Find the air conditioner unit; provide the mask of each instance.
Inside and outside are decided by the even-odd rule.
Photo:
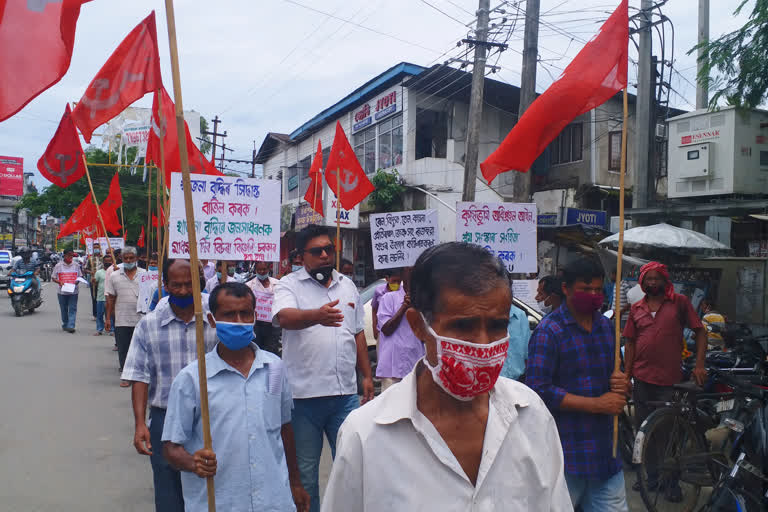
[[[655,136],[658,138],[666,139],[667,137],[667,126],[664,124],[660,123],[656,124]]]

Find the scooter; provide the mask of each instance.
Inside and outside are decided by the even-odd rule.
[[[39,284],[36,288],[32,286],[36,278],[33,271],[28,271],[22,274],[12,273],[11,280],[8,291],[15,314],[19,318],[26,311],[32,312],[42,304],[41,290]]]

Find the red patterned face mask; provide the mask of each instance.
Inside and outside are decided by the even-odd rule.
[[[461,401],[468,401],[481,394],[488,392],[494,387],[505,361],[509,344],[509,336],[488,344],[478,344],[456,339],[441,336],[436,333],[425,320],[429,332],[436,339],[437,357],[437,364],[433,367],[425,360],[426,365],[429,369],[435,382],[448,394]]]

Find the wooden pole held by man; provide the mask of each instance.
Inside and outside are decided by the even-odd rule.
[[[336,229],[336,269],[338,273],[340,271],[341,253],[340,224],[340,217],[341,201],[340,197],[341,193],[340,176],[340,170],[341,169],[337,168],[337,191],[336,198],[337,202]]]

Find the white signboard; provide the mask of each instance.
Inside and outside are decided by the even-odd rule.
[[[256,302],[255,313],[256,311],[256,321],[272,322],[272,308],[274,297],[273,293],[254,291]]]
[[[142,273],[139,277],[139,294],[137,302],[137,312],[148,313],[152,297],[157,288],[158,276],[158,272],[154,271],[150,272],[149,271]]]
[[[509,272],[520,273],[533,273],[537,271],[537,209],[535,203],[492,203],[458,202],[456,210],[456,240],[480,245],[496,256],[506,265]]]
[[[513,297],[523,302],[535,310],[540,311],[537,301],[535,299],[538,289],[538,280],[535,279],[531,280],[514,280],[512,288],[513,292]]]
[[[439,243],[438,215],[436,210],[432,209],[378,214],[370,214],[374,269],[382,269],[413,266],[420,254],[426,249]]]
[[[106,237],[101,237],[95,242],[100,245],[101,255],[108,254],[110,246],[113,251],[120,249],[123,249],[125,245],[124,239],[120,237],[109,237],[109,246],[108,246]],[[90,256],[93,252],[94,238],[85,238],[86,248],[86,254]]]
[[[202,259],[245,261],[278,261],[280,254],[280,182],[275,180],[210,176],[194,174],[192,178],[193,205],[198,246],[198,256]],[[171,200],[169,220],[169,257],[189,259],[189,245],[181,173],[171,173]]]

